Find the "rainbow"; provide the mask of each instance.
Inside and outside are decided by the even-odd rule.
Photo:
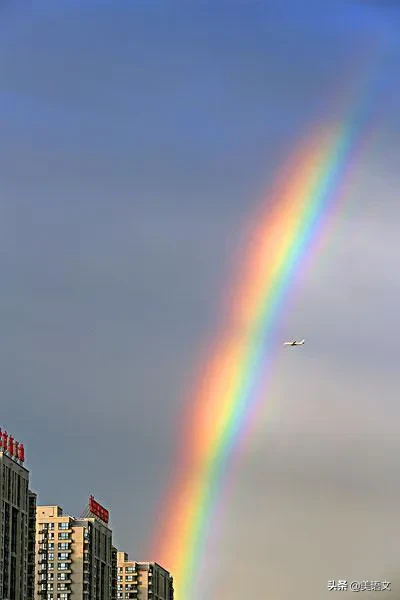
[[[163,504],[160,522],[167,522],[164,530],[157,527],[151,552],[159,562],[171,570],[175,584],[175,600],[201,599],[201,590],[196,592],[196,575],[212,517],[216,512],[233,455],[248,437],[259,410],[265,403],[265,384],[271,376],[271,363],[282,341],[278,335],[291,289],[321,241],[326,225],[330,224],[332,215],[339,205],[345,183],[365,132],[367,110],[360,111],[360,102],[355,102],[355,110],[347,112],[346,118],[330,125],[318,124],[313,132],[300,144],[280,174],[255,217],[249,244],[238,279],[231,288],[224,311],[225,321],[209,360],[202,371],[190,396],[188,413],[184,415],[178,456],[174,466],[177,474],[168,498]]]

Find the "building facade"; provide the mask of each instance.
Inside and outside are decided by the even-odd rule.
[[[169,572],[155,562],[144,562],[130,561],[127,554],[123,552],[118,552],[117,557],[117,600],[128,600],[132,599],[141,600],[173,600],[174,595],[173,586],[173,579]]]
[[[34,535],[34,530],[30,529],[29,513],[31,508],[29,486],[29,472],[24,466],[24,446],[18,442],[10,435],[0,429],[0,600],[25,600],[29,598],[28,585],[28,564],[32,563],[32,553],[29,553],[29,543]]]
[[[117,548],[113,547],[112,548],[112,572],[111,570],[112,583],[111,600],[117,600],[117,587],[118,557],[118,552]]]
[[[69,598],[87,600],[112,600],[112,532],[105,523],[95,516],[87,516],[78,519],[64,514],[60,506],[38,506],[36,514],[36,573],[35,600],[69,600]]]
[[[27,583],[27,600],[34,600],[35,594],[35,569],[36,547],[35,543],[36,533],[36,511],[37,495],[33,492],[29,490],[28,495],[28,560]]]

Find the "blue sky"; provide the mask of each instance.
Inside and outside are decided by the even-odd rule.
[[[319,259],[288,319],[288,324],[316,342],[300,362],[280,365],[273,389],[282,409],[255,441],[245,470],[238,474],[237,494],[226,510],[226,527],[208,578],[208,597],[229,600],[242,599],[249,582],[231,579],[232,566],[238,553],[254,556],[251,574],[255,593],[262,574],[269,573],[268,584],[276,600],[325,597],[327,579],[347,576],[332,570],[344,551],[327,524],[354,523],[354,497],[364,498],[364,520],[357,521],[358,533],[368,526],[388,534],[377,543],[382,560],[374,563],[362,542],[346,554],[348,562],[366,578],[378,577],[389,566],[396,532],[394,502],[400,491],[390,474],[398,447],[397,371],[398,237],[399,110],[400,10],[389,3],[345,1],[320,2],[234,1],[40,1],[2,4],[0,26],[0,207],[1,339],[2,425],[26,443],[33,484],[42,503],[58,503],[74,515],[82,511],[90,492],[110,508],[117,544],[138,560],[143,557],[155,507],[170,476],[173,443],[179,429],[179,414],[202,348],[211,338],[220,317],[221,298],[232,273],[248,222],[264,191],[295,144],[317,121],[337,118],[335,99],[374,45],[382,54],[376,92],[379,120],[374,138],[353,170],[348,202],[352,209],[340,215],[326,255]],[[322,577],[313,577],[306,550],[310,537],[323,546],[312,516],[316,513],[325,515],[326,536],[333,535],[325,563],[310,551]],[[297,523],[295,549],[303,558],[288,553],[277,524],[286,520]],[[386,488],[378,496],[366,491],[371,454]],[[252,506],[257,513],[257,527],[246,521],[231,527]],[[377,336],[382,343],[367,350],[359,344]],[[299,521],[297,497],[309,506]],[[352,564],[365,551],[365,566]],[[332,492],[321,500],[325,483]],[[302,410],[290,401],[301,397]],[[259,503],[269,492],[271,504]],[[385,525],[375,515],[385,513]]]

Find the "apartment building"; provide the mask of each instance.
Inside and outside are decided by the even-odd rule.
[[[0,429],[0,598],[4,600],[23,600],[30,599],[28,587],[28,565],[32,565],[33,555],[29,550],[32,546],[35,530],[31,529],[32,523],[29,517],[33,508],[29,488],[29,472],[24,465],[25,456],[24,445],[16,441],[13,436]]]
[[[173,600],[174,595],[173,586],[173,579],[169,572],[155,562],[144,562],[130,561],[127,554],[123,552],[118,552],[117,557],[117,600],[127,600],[131,599],[142,600]]]
[[[106,522],[88,510],[85,517],[75,518],[65,514],[60,506],[52,505],[50,506],[38,506],[36,513],[36,571],[35,600],[69,600],[69,598],[87,600],[112,600],[112,533]]]

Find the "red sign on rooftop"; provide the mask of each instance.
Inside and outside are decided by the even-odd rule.
[[[107,510],[96,501],[93,496],[90,496],[89,501],[89,509],[92,514],[97,517],[105,523],[108,524],[109,520],[109,511]]]
[[[23,463],[25,459],[25,455],[24,444],[17,442],[12,435],[9,435],[6,430],[4,433],[0,427],[0,451],[4,452],[11,458]]]

